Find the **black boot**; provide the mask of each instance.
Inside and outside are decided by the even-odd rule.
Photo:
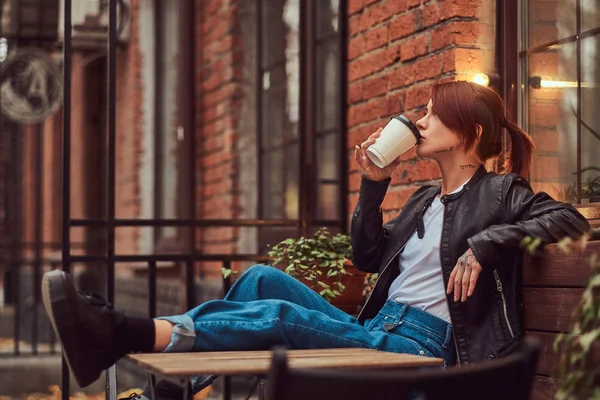
[[[70,368],[78,383],[82,387],[88,386],[100,377],[101,372],[116,363],[120,358],[126,354],[126,350],[119,341],[118,329],[122,326],[125,318],[123,314],[114,310],[111,305],[97,295],[85,296],[78,291],[71,276],[59,270],[55,270],[44,274],[42,282],[42,295],[45,308],[55,332],[62,345],[64,355]]]

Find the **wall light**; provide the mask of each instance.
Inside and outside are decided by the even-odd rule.
[[[577,81],[557,81],[549,79],[543,79],[538,76],[529,77],[529,86],[534,89],[547,88],[578,88]],[[588,87],[591,85],[582,82],[581,85],[583,87]]]
[[[471,80],[472,82],[485,87],[494,86],[495,86],[500,83],[500,79],[499,75],[495,74],[476,73],[472,76]]]

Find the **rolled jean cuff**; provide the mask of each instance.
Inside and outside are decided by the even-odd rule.
[[[159,317],[155,319],[160,320],[165,320],[170,322],[174,325],[170,343],[163,352],[187,352],[192,351],[196,335],[194,321],[187,315],[176,315],[178,316]]]

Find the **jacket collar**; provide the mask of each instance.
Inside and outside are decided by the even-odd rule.
[[[425,212],[430,206],[435,198],[441,193],[441,186],[439,186],[425,201],[415,214],[416,228],[418,236],[421,240],[424,236],[424,221],[423,217]],[[483,164],[481,166],[469,181],[465,184],[461,190],[455,193],[445,195],[440,199],[443,204],[445,204],[449,201],[453,201],[462,195],[466,191],[478,182],[487,172]]]

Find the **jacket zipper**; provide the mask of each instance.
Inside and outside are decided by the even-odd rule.
[[[379,280],[385,271],[398,254],[400,254],[404,248],[405,248],[406,244],[400,248],[389,261],[378,275],[375,284],[373,285],[373,289],[375,288]],[[359,320],[368,303],[372,295],[374,290],[372,290],[364,304],[364,305],[359,313],[357,317]]]
[[[455,345],[455,349],[457,360],[458,365],[461,365],[461,361],[457,343],[456,336],[453,331],[452,337],[453,335],[453,340]],[[445,219],[446,211],[445,202],[440,199],[441,200],[444,206],[443,210],[442,227],[442,236],[443,234],[443,228],[445,225]],[[450,318],[451,320],[450,306],[447,295],[445,294],[446,290],[446,288],[444,288],[444,293],[449,312]],[[443,263],[441,259],[441,250],[440,253],[440,264],[442,267]],[[441,237],[440,240],[442,239]]]
[[[501,296],[503,308],[503,315],[507,326],[509,331],[512,338],[516,337],[515,336],[507,316],[507,308],[505,296],[503,290],[502,283],[498,274],[497,270],[493,271],[496,283],[497,289]]]

